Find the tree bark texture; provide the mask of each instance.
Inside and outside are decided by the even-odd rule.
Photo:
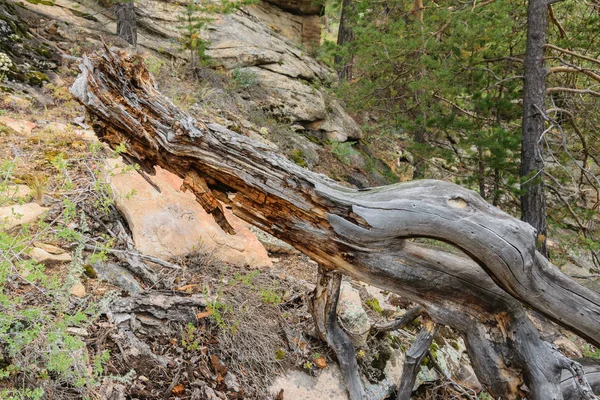
[[[575,372],[578,391],[590,390],[577,365],[543,341],[525,312],[523,303],[596,345],[600,345],[600,296],[569,279],[535,250],[535,231],[530,225],[516,219],[487,203],[475,193],[448,182],[425,180],[363,190],[347,189],[326,177],[302,168],[280,156],[274,147],[231,131],[219,124],[196,120],[178,109],[155,89],[154,83],[141,58],[122,52],[106,52],[84,60],[72,92],[86,108],[97,136],[112,147],[124,144],[128,158],[137,162],[143,170],[151,174],[157,165],[183,178],[198,200],[225,230],[232,229],[223,216],[220,200],[240,218],[287,242],[319,263],[324,269],[339,272],[402,296],[422,306],[435,322],[453,327],[465,337],[468,353],[481,383],[497,399],[562,399],[561,371],[565,369]],[[464,251],[469,257],[414,243],[409,238],[426,237],[450,243]]]
[[[135,11],[135,6],[133,0],[123,0],[115,3],[115,14],[117,22],[117,29],[116,34],[134,47],[137,47],[137,25]]]
[[[352,0],[343,0],[339,26],[338,31],[337,45],[342,46],[346,45],[354,41],[354,33],[352,27],[351,15],[353,11],[353,7]],[[334,61],[336,68],[338,71],[338,77],[342,80],[352,80],[352,73],[353,57],[351,53],[345,57],[339,56],[334,56]]]
[[[544,165],[542,136],[545,124],[545,100],[547,72],[543,61],[548,15],[548,4],[546,0],[529,0],[528,7],[528,16],[524,80],[522,135],[521,164],[520,170],[521,180],[521,188],[524,192],[521,196],[521,219],[535,228],[537,233],[538,248],[542,255],[548,256],[546,244],[547,227],[546,214],[546,201],[543,177],[543,171]]]

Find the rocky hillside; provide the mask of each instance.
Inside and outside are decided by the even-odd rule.
[[[331,86],[336,84],[336,75],[309,55],[318,45],[320,36],[319,7],[313,6],[311,1],[291,2],[261,1],[254,5],[245,7],[234,13],[209,15],[210,24],[198,32],[206,42],[206,55],[210,57],[211,68],[229,71],[229,78],[237,83],[238,93],[224,93],[220,87],[206,87],[217,91],[214,96],[225,96],[229,99],[220,99],[222,110],[209,107],[211,114],[220,113],[229,121],[226,125],[245,127],[254,126],[298,163],[360,186],[385,184],[396,179],[387,165],[379,160],[371,150],[360,141],[362,134],[359,126],[330,92]],[[20,13],[34,22],[38,31],[62,57],[77,57],[103,42],[110,45],[127,46],[112,34],[117,30],[112,10],[102,2],[60,0],[56,2],[30,2]],[[159,65],[170,65],[190,58],[190,52],[183,51],[180,39],[184,30],[185,8],[182,4],[162,1],[144,0],[137,3],[138,49],[158,60]],[[197,95],[194,103],[203,103]]]

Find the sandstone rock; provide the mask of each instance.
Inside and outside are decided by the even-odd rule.
[[[17,202],[23,200],[28,201],[32,196],[32,190],[26,185],[9,185],[6,189],[0,196],[0,202],[4,201],[11,202]]]
[[[274,116],[284,118],[292,124],[296,123],[315,130],[325,139],[337,141],[360,138],[362,134],[358,125],[343,109],[339,102],[322,88],[330,86],[337,78],[335,73],[297,48],[301,44],[308,48],[320,42],[319,6],[314,6],[310,1],[274,0],[269,3],[263,1],[232,14],[224,15],[215,15],[209,26],[202,32],[202,36],[209,44],[206,54],[229,70],[240,68],[257,68],[248,71],[256,73],[259,96],[251,100],[263,109],[272,110]],[[138,0],[137,6],[146,11],[138,17],[138,29],[153,28],[138,36],[138,47],[150,49],[179,58],[189,58],[188,52],[181,52],[177,40],[180,36],[181,23],[178,19],[184,8],[183,4],[156,0]],[[94,3],[79,3],[72,0],[57,0],[58,7],[48,6],[41,3],[27,6],[34,11],[71,26],[94,33],[101,32],[113,34],[116,28],[113,20],[104,15],[105,9]],[[97,21],[82,18],[84,14],[93,14]],[[262,96],[263,90],[268,96]]]
[[[0,230],[7,230],[19,225],[31,223],[40,217],[44,213],[50,209],[48,208],[42,207],[35,203],[28,203],[21,205],[16,205],[0,207]]]
[[[34,247],[29,254],[32,259],[37,263],[40,263],[49,266],[71,262],[72,258],[69,253],[53,254],[43,249],[38,247]]]
[[[319,3],[312,0],[266,0],[267,2],[275,5],[284,10],[290,11],[294,14],[313,15],[321,14],[323,6]]]
[[[271,253],[284,254],[298,254],[299,252],[290,245],[263,231],[253,226],[249,226],[249,230],[254,234],[267,251]]]
[[[38,125],[29,121],[16,119],[6,116],[2,116],[0,119],[0,124],[2,124],[13,130],[19,134],[30,135],[32,131]]]
[[[255,267],[273,266],[265,249],[251,232],[246,228],[245,224],[233,215],[229,210],[225,209],[226,217],[236,231],[236,235],[230,235],[222,231],[210,215],[206,213],[189,192],[183,193],[179,189],[183,180],[166,171],[157,167],[157,174],[150,179],[161,189],[160,194],[136,172],[118,173],[109,179],[116,196],[116,206],[126,219],[132,232],[137,250],[144,254],[165,258],[186,254],[195,250],[203,250],[212,253],[215,259],[237,265],[249,265]],[[123,166],[123,162],[115,159],[109,161],[109,169],[118,172],[118,165]]]
[[[347,400],[348,398],[339,367],[335,364],[329,364],[329,366],[325,369],[316,377],[311,376],[299,370],[293,370],[289,371],[277,378],[271,386],[269,392],[275,397],[282,388],[284,391],[284,399],[317,399],[340,400]]]
[[[86,289],[84,285],[79,281],[78,281],[70,288],[69,293],[74,296],[81,298],[85,297],[86,293]]]
[[[277,33],[282,35],[298,44],[303,44],[310,48],[316,47],[320,44],[321,34],[321,24],[318,14],[320,7],[310,5],[311,10],[303,6],[303,12],[294,12],[288,7],[283,6],[275,1],[266,0],[268,2],[262,2],[248,8],[249,13],[256,17],[268,27]]]
[[[34,246],[43,250],[53,255],[58,255],[66,253],[66,250],[63,249],[52,245],[39,242],[34,242]]]

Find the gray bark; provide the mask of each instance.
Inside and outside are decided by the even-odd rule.
[[[134,47],[137,47],[137,25],[135,11],[135,6],[133,0],[123,0],[115,4],[115,14],[117,22],[117,29],[116,34]]]
[[[524,192],[521,197],[521,219],[534,227],[537,232],[538,248],[542,255],[548,256],[546,244],[547,227],[546,214],[546,202],[543,178],[543,145],[541,141],[541,137],[544,130],[545,97],[547,72],[543,62],[548,14],[548,4],[546,0],[529,0],[528,7],[528,16],[524,79],[521,163],[520,173]]]
[[[339,26],[338,31],[337,45],[342,46],[346,45],[354,41],[354,35],[351,18],[352,18],[353,8],[352,0],[343,0]],[[335,65],[338,72],[338,77],[342,80],[352,80],[352,74],[353,56],[350,54],[346,57],[336,56],[334,60]]]
[[[224,201],[237,216],[294,246],[328,270],[334,270],[400,295],[421,305],[435,322],[453,327],[464,336],[468,352],[480,381],[493,396],[505,399],[562,399],[560,372],[574,365],[544,341],[525,313],[523,304],[536,310],[596,345],[600,344],[600,296],[578,284],[564,275],[535,250],[536,235],[532,227],[491,206],[475,193],[448,182],[426,180],[363,190],[348,189],[323,176],[304,169],[282,157],[270,146],[231,131],[220,125],[196,120],[179,110],[156,90],[152,78],[139,58],[118,52],[85,59],[72,91],[87,109],[97,136],[112,147],[125,144],[127,155],[149,173],[158,165],[185,179],[185,187],[190,189],[205,208],[226,231],[231,230],[216,199]],[[429,237],[450,243],[463,250],[470,258],[406,241],[411,237]],[[576,379],[576,385],[585,389],[585,379]]]
[[[423,359],[430,348],[438,328],[434,323],[428,322],[422,328],[410,348],[407,352],[401,379],[397,393],[396,400],[410,400],[413,387]]]

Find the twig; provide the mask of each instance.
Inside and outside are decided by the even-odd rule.
[[[86,244],[85,247],[86,250],[95,251],[104,251],[113,254],[125,254],[137,257],[154,263],[166,268],[180,270],[183,269],[179,266],[156,257],[146,255],[138,253],[133,251],[127,250],[109,249],[105,249],[90,245]]]

